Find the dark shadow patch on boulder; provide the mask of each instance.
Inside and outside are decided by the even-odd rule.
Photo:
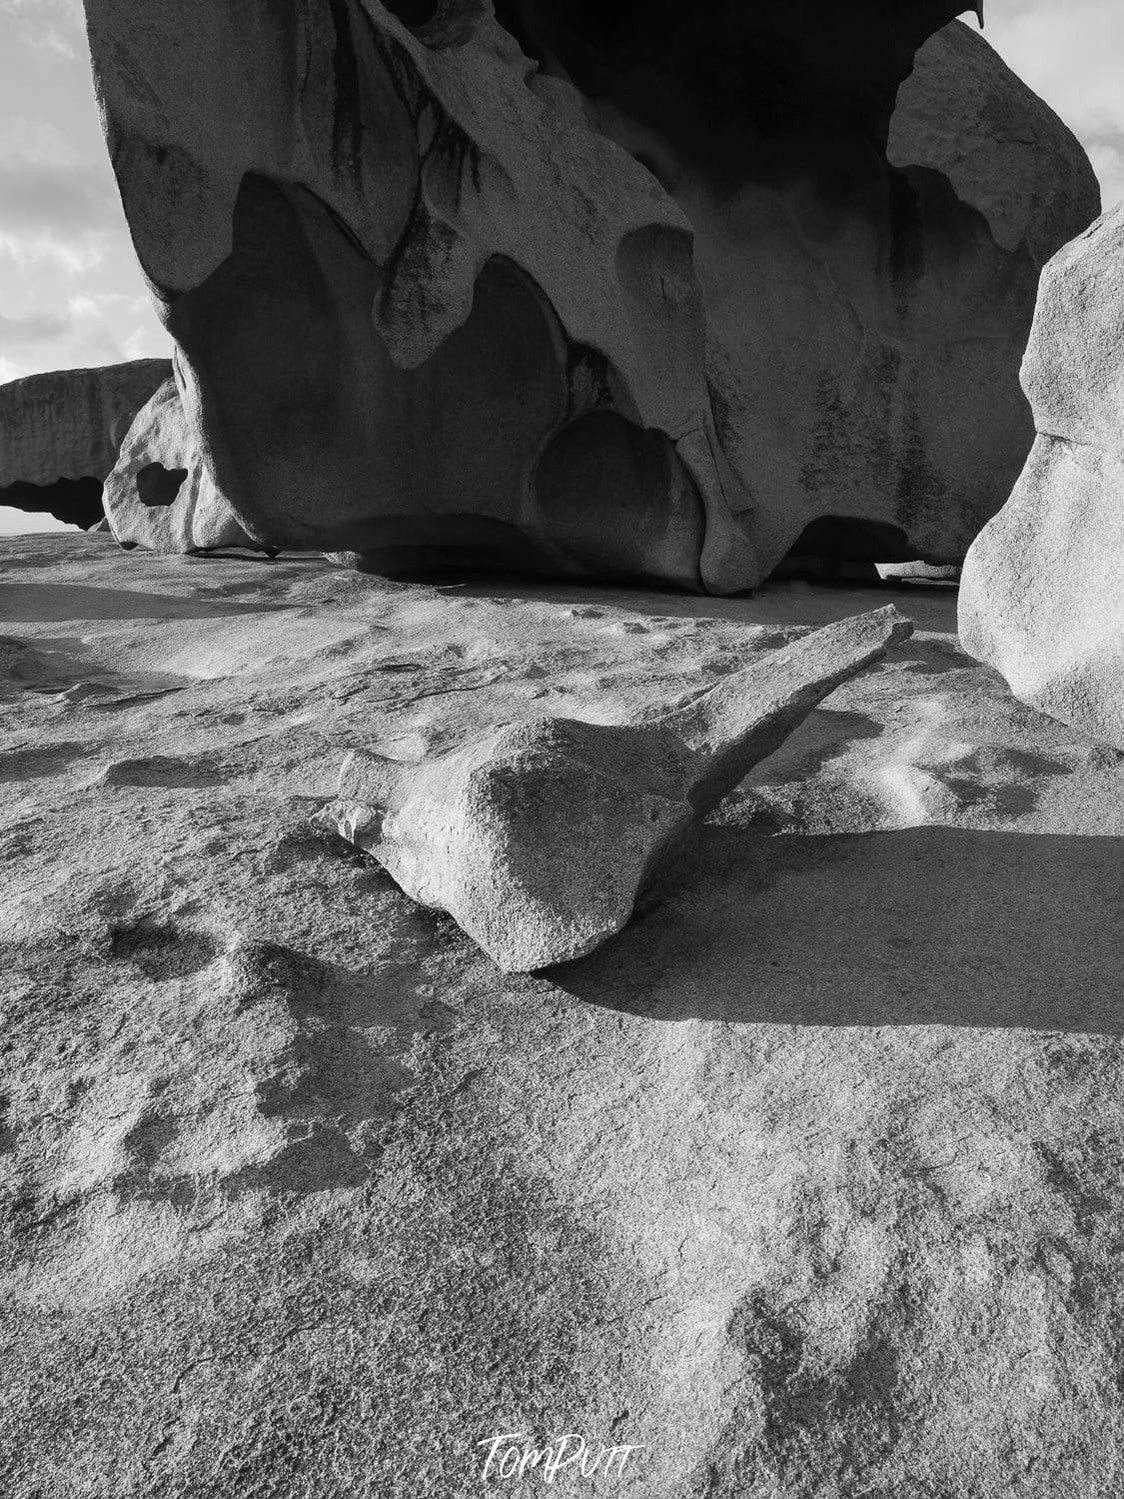
[[[880,580],[876,564],[912,560],[906,555],[916,550],[903,530],[887,522],[861,517],[828,515],[819,517],[807,526],[772,573],[773,578],[878,587]]]
[[[143,466],[136,474],[136,485],[138,497],[142,504],[151,508],[164,508],[174,504],[188,476],[188,471],[183,468],[168,469],[158,461]]]
[[[265,1187],[277,1192],[306,1194],[334,1187],[358,1186],[369,1177],[387,1125],[401,1095],[417,1085],[417,1074],[406,1059],[421,1041],[450,1029],[454,1012],[420,991],[421,971],[412,963],[356,972],[272,941],[245,942],[232,956],[240,1005],[244,1007],[262,999],[285,1005],[296,1027],[276,1073],[257,1084],[258,1104],[264,1116],[281,1120],[288,1136],[284,1148],[265,1163],[245,1169],[229,1180],[226,1189],[234,1192]]]
[[[135,924],[114,928],[110,943],[110,957],[114,960],[128,963],[137,968],[147,977],[157,981],[184,978],[201,971],[213,962],[218,952],[217,944],[205,934],[169,923],[143,918]]]
[[[31,748],[0,752],[0,783],[18,782],[49,777],[60,773],[88,753],[88,745],[76,742],[68,742]]]
[[[426,26],[436,18],[442,7],[434,0],[386,0],[386,8],[399,20],[410,29],[419,29]]]
[[[6,506],[32,514],[48,514],[65,523],[89,530],[104,519],[102,503],[102,481],[94,477],[76,478],[60,478],[51,484],[38,485],[20,481],[0,489],[0,506]]]
[[[608,101],[673,144],[676,151],[715,177],[743,175],[746,139],[757,142],[754,172],[760,181],[794,176],[815,152],[827,159],[846,142],[873,158],[883,145],[899,87],[910,72],[920,44],[959,13],[958,0],[926,0],[890,15],[884,0],[860,0],[846,7],[824,0],[793,6],[703,4],[686,10],[674,0],[628,0],[611,6],[592,0],[497,0],[496,15],[529,55],[547,63],[556,59],[589,98]]]
[[[702,501],[666,433],[641,428],[611,410],[595,410],[575,419],[552,438],[536,466],[533,489],[534,520],[545,545],[556,551],[581,575],[611,577],[632,581],[676,579],[685,587],[701,588],[698,567],[705,522]]]
[[[205,755],[157,755],[126,758],[110,762],[105,768],[99,781],[104,785],[147,788],[200,789],[223,784],[226,778],[223,767],[211,756]]]

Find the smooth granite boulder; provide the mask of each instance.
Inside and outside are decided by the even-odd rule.
[[[1045,272],[1023,379],[1039,431],[1029,461],[1007,504],[982,532],[967,555],[960,594],[959,635],[966,651],[1000,670],[1018,698],[1104,742],[1124,749],[1124,208],[1117,208],[1054,258]]]
[[[963,26],[929,47],[917,85],[908,82],[916,52],[964,7],[956,0],[732,7],[710,0],[687,10],[659,0],[601,9],[566,0],[322,1],[302,7],[247,7],[228,0],[170,0],[139,15],[125,0],[86,0],[93,65],[111,153],[137,252],[182,355],[181,392],[199,453],[245,529],[267,544],[355,554],[379,569],[459,565],[573,576],[635,578],[724,593],[755,586],[792,548],[877,561],[955,562],[1009,491],[1033,437],[1017,378],[1042,258],[1087,224],[1099,207],[1093,172],[1066,128]],[[950,125],[934,130],[944,100]]]
[[[110,366],[35,374],[0,386],[0,504],[32,512],[49,513],[69,523],[90,527],[102,519],[101,484],[116,462],[119,446],[134,417],[172,371],[168,360],[140,360]]]

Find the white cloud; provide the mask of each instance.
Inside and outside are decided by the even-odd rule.
[[[10,316],[0,313],[0,347],[11,348],[38,344],[55,340],[70,330],[72,326],[71,315],[48,312],[40,312],[14,316]]]
[[[83,292],[69,298],[61,310],[49,307],[17,316],[0,314],[0,382],[45,369],[100,365],[134,358],[168,357],[172,349],[169,337],[157,319],[147,296],[113,290],[94,294]]]
[[[19,20],[40,24],[44,15],[50,15],[57,23],[80,31],[84,29],[84,8],[81,0],[0,0],[0,14]]]
[[[170,343],[152,311],[127,230],[101,133],[84,36],[84,15],[81,0],[0,0],[0,215],[0,381],[38,371],[112,362],[135,355],[167,354]]]
[[[0,159],[6,163],[17,162],[27,165],[45,164],[54,167],[70,167],[76,163],[75,143],[70,134],[62,129],[56,121],[13,114],[0,121]]]
[[[98,227],[116,222],[120,217],[121,211],[103,174],[83,164],[9,159],[0,161],[0,200],[3,224],[8,232],[14,227],[30,227],[72,231]]]
[[[76,61],[79,55],[76,44],[69,40],[56,27],[51,27],[42,35],[31,40],[31,45],[51,52],[69,61]]]
[[[44,268],[51,276],[60,272],[72,278],[79,278],[99,269],[106,264],[106,236],[88,236],[68,241],[51,232],[41,231],[36,233],[18,235],[0,232],[0,260],[6,258],[20,270],[26,272]]]
[[[1090,158],[1102,184],[1104,206],[1106,210],[1124,201],[1124,140],[1118,141],[1095,142],[1090,149]]]

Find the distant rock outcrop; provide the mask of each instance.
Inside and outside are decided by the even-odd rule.
[[[90,526],[102,519],[101,484],[116,462],[118,448],[135,415],[172,371],[169,360],[137,360],[107,367],[39,373],[0,386],[0,504],[38,513],[49,513],[69,523]]]
[[[1124,749],[1124,208],[1118,208],[1054,258],[1046,269],[1022,379],[1034,411],[1038,434],[1029,461],[1009,501],[976,540],[965,563],[960,600],[960,637],[966,651],[999,669],[1020,699],[1096,738]]]
[[[955,562],[1008,493],[1033,437],[1017,378],[1042,260],[1097,213],[1096,179],[1071,134],[978,37],[951,21],[960,0],[881,4],[744,7],[645,0],[617,8],[528,0],[446,0],[441,6],[337,0],[265,13],[227,0],[167,0],[138,25],[126,0],[86,0],[92,56],[112,157],[137,251],[183,359],[184,397],[197,447],[245,529],[269,544],[356,553],[378,567],[454,563],[568,575],[648,578],[722,593],[754,586],[793,548],[878,561]]]
[[[105,481],[103,499],[105,513],[114,536],[125,547],[141,545],[157,551],[175,553],[256,545],[242,529],[200,458],[175,380],[167,379],[138,414],[124,438],[116,464]]]

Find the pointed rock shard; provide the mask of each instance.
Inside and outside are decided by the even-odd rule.
[[[891,607],[820,629],[728,678],[683,707],[642,723],[616,727],[557,717],[504,726],[439,757],[410,764],[356,750],[341,767],[337,799],[313,819],[317,826],[338,833],[377,858],[407,894],[422,904],[444,910],[506,971],[528,971],[588,954],[628,922],[639,892],[676,841],[779,745],[825,697],[912,633],[912,624]]]
[[[891,606],[868,614],[849,617],[801,638],[721,682],[684,707],[654,720],[653,727],[669,727],[699,756],[700,770],[687,795],[698,816],[706,816],[745,776],[752,767],[775,752],[808,715],[835,688],[884,656],[888,648],[912,635],[913,624]]]

